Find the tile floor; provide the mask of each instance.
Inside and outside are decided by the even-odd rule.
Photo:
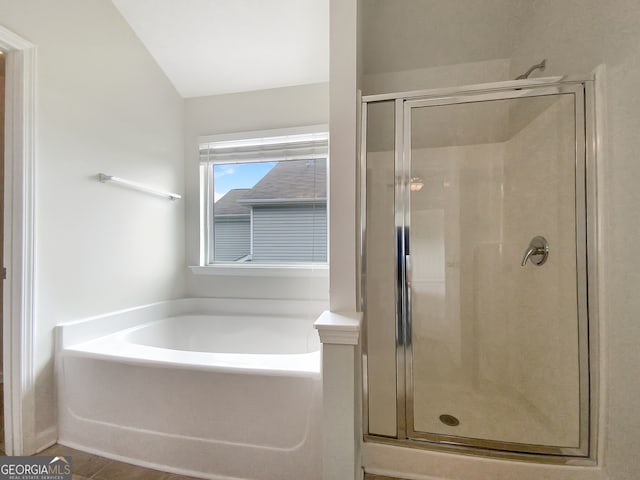
[[[188,480],[197,480],[195,478],[150,469],[108,459],[60,445],[55,445],[36,455],[40,456],[67,455],[72,456],[73,474],[73,480]],[[366,474],[363,480],[401,480],[390,477]],[[0,455],[5,455],[3,443],[0,449]]]
[[[73,480],[187,480],[195,480],[194,478],[150,469],[137,466],[108,459],[60,445],[55,445],[37,454],[38,456],[68,455],[72,456]]]
[[[189,480],[197,480],[192,477],[183,476],[154,470],[137,466],[108,459],[76,450],[60,445],[55,445],[37,455],[71,455],[73,468],[73,480]],[[395,478],[375,475],[365,474],[364,480],[401,480]]]

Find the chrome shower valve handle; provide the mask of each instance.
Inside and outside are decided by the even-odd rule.
[[[541,266],[546,262],[549,254],[549,245],[546,239],[541,236],[536,236],[531,240],[520,265],[524,267],[529,259],[534,265]]]

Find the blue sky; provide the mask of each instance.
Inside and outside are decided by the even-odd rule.
[[[271,170],[275,166],[277,162],[258,162],[254,163],[246,163],[214,165],[214,201],[216,201],[226,194],[229,190],[239,188],[251,188]]]

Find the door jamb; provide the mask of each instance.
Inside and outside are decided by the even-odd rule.
[[[27,455],[35,452],[35,391],[34,333],[35,217],[35,116],[36,48],[33,44],[0,25],[0,47],[6,54],[5,157],[4,206],[5,214],[4,262],[7,269],[3,300],[3,353],[4,383],[9,387],[4,389],[4,404],[5,446],[7,455]]]

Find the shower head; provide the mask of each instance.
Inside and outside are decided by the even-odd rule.
[[[544,70],[546,66],[546,59],[544,59],[538,64],[536,64],[532,66],[524,73],[516,77],[516,81],[517,80],[527,79],[530,76],[532,72],[539,69],[540,70]]]

